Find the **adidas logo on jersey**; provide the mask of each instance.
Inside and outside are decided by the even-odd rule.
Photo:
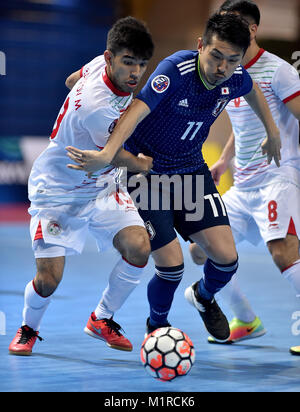
[[[184,75],[191,72],[196,70],[196,60],[194,57],[193,59],[182,62],[178,64],[177,65],[178,68],[181,75]]]
[[[180,101],[179,100],[178,106],[187,107],[189,107],[188,100],[189,99],[184,99]]]

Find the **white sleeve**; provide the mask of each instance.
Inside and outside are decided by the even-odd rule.
[[[98,68],[99,62],[101,62],[101,57],[103,56],[98,56],[83,66],[82,67],[80,71],[80,77],[84,77],[89,73],[95,68]]]
[[[285,103],[291,100],[296,96],[300,95],[300,82],[299,75],[297,71],[293,66],[288,63],[284,63],[279,66],[273,78],[272,87],[276,95]]]

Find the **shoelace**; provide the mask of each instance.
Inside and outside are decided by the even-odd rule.
[[[103,320],[108,327],[109,329],[109,333],[111,334],[113,332],[117,334],[119,336],[121,336],[120,330],[121,331],[125,333],[125,332],[118,323],[117,323],[111,319],[103,319]]]
[[[31,328],[27,326],[22,326],[21,329],[21,336],[18,342],[20,344],[25,344],[31,339],[35,337],[36,337],[41,341],[44,339],[39,336],[38,335],[36,331],[35,331]]]

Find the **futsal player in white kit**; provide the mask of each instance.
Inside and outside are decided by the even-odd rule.
[[[281,151],[281,165],[278,169],[274,163],[268,165],[267,158],[261,151],[261,145],[265,138],[265,134],[263,125],[243,97],[230,102],[227,109],[233,128],[233,132],[228,141],[218,162],[211,167],[211,172],[216,184],[219,184],[220,178],[230,164],[231,159],[235,156],[235,164],[234,185],[222,197],[225,204],[236,243],[246,239],[256,246],[262,238],[267,245],[274,262],[285,278],[290,281],[300,299],[300,264],[299,247],[300,225],[300,160],[299,137],[300,103],[300,83],[299,76],[295,68],[277,56],[260,48],[255,40],[260,18],[260,11],[254,2],[247,0],[227,0],[220,8],[221,13],[229,12],[238,13],[248,21],[251,34],[251,44],[243,60],[244,67],[262,90],[268,102],[274,119],[280,131],[282,144]],[[230,325],[230,342],[257,337],[264,334],[265,330],[261,321],[256,315],[240,289],[235,276],[227,287],[220,293],[228,301],[235,316]],[[207,259],[198,245],[190,244],[190,252],[195,263],[202,264]],[[289,349],[293,355],[300,354],[300,346]]]
[[[64,147],[75,144],[83,149],[101,149],[106,143],[118,119],[131,103],[134,91],[146,69],[148,61],[153,53],[153,42],[147,27],[141,22],[131,17],[127,17],[116,22],[109,32],[107,40],[107,50],[68,78],[66,84],[71,90],[62,107],[51,135],[49,145],[34,163],[29,180],[29,192],[31,221],[30,230],[37,269],[36,277],[26,285],[22,324],[9,347],[9,353],[17,355],[30,355],[39,333],[41,320],[62,277],[66,256],[81,253],[88,233],[93,235],[100,251],[113,246],[120,252],[120,258],[110,274],[108,284],[97,306],[91,315],[85,328],[85,332],[94,337],[105,341],[108,346],[118,350],[132,351],[132,344],[121,332],[121,327],[113,319],[113,315],[121,306],[139,282],[150,253],[149,237],[142,221],[127,191],[117,184],[118,169],[113,166],[124,166],[134,172],[147,172],[152,166],[152,158],[142,155],[136,157],[122,149],[118,152],[113,164],[90,176],[86,176],[85,172],[74,173],[66,167],[70,160]]]

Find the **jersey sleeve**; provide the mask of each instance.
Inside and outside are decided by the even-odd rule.
[[[177,86],[180,80],[180,76],[179,71],[177,67],[171,60],[166,59],[159,63],[154,72],[150,76],[146,84],[137,96],[137,98],[147,104],[151,111],[152,111],[167,97],[177,90]]]
[[[101,56],[98,56],[83,66],[82,67],[80,70],[80,77],[84,77],[93,70],[93,69],[98,67],[99,63],[101,60]]]
[[[253,87],[253,81],[251,77],[244,67],[242,65],[242,74],[239,74],[239,76],[241,75],[243,76],[242,80],[242,84],[241,87],[236,94],[234,98],[237,98],[249,94]]]
[[[284,63],[279,66],[274,75],[272,84],[272,88],[274,92],[285,104],[300,94],[300,82],[299,75],[297,71],[293,66],[288,63]]]

